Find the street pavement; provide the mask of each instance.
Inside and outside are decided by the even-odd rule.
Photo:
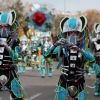
[[[52,77],[48,77],[48,76],[47,74],[45,78],[41,78],[41,73],[35,69],[35,70],[36,71],[32,72],[31,68],[27,68],[27,69],[26,73],[22,74],[19,74],[19,78],[21,82],[24,89],[23,91],[25,91],[29,99],[30,100],[54,100],[55,94],[55,92],[54,91],[58,82],[60,73],[60,69],[58,70],[55,68],[54,67],[53,75]],[[93,84],[95,83],[93,83],[95,79],[95,76],[93,75],[90,76],[92,77],[87,77],[86,75],[86,82],[88,93],[87,100],[100,100],[100,96],[98,97],[94,97],[94,93]],[[0,91],[0,98],[3,98],[0,100],[10,100],[10,95],[8,91]],[[55,67],[57,64],[57,62],[55,62],[54,65]]]

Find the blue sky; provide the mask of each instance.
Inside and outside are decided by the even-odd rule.
[[[28,1],[30,3],[34,3],[45,4],[52,8],[54,8],[59,11],[67,11],[65,12],[70,11],[72,13],[74,13],[78,11],[83,11],[91,9],[95,9],[100,10],[100,0],[21,0],[25,2]]]

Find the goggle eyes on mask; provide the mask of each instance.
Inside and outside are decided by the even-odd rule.
[[[70,31],[72,32],[67,32],[68,36],[76,35],[77,36],[81,33],[77,31]]]
[[[1,26],[0,24],[0,30],[2,30],[6,29],[6,30],[10,29],[10,27],[6,25],[7,26]]]
[[[80,34],[80,32],[78,31],[69,31],[71,32],[66,32],[63,34],[64,38],[67,38],[69,36],[79,36]]]

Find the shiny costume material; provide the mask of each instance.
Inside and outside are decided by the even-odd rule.
[[[39,42],[38,44],[39,40],[38,38],[35,34],[35,36],[31,36],[31,48],[29,49],[31,49],[30,62],[32,67],[32,71],[34,71],[35,67],[36,67],[39,72],[40,70],[40,64],[38,52],[39,52]]]
[[[51,37],[51,32],[47,31],[49,32],[44,32],[44,33],[41,39],[41,46],[42,54],[44,57],[45,52],[52,46]],[[44,62],[44,67],[40,67],[42,68],[41,72],[42,70],[42,77],[45,77],[45,73],[47,72],[48,76],[51,77],[52,76],[53,66],[53,60],[50,58],[45,58],[43,63],[42,61],[43,64]],[[45,70],[46,70],[46,71],[45,71]]]
[[[26,36],[22,36],[19,38],[20,44],[19,42],[19,46],[16,47],[15,50],[18,54],[19,55],[18,60],[18,65],[17,63],[18,69],[18,73],[25,73],[26,71],[27,55],[28,55],[28,40]]]
[[[16,19],[16,14],[14,10],[10,11],[9,13],[3,12],[0,13],[0,88],[6,86],[9,91],[11,95],[14,100],[23,100],[23,95],[21,91],[21,85],[16,72],[17,71],[16,60],[18,59],[18,55],[15,51],[16,46],[18,46],[19,42],[17,36],[18,38],[19,29],[19,25]],[[8,19],[9,17],[9,21]],[[6,24],[6,28],[5,26]]]
[[[87,33],[86,32],[86,27],[87,21],[85,16],[81,16],[78,18],[69,18],[67,17],[63,18],[60,24],[61,36],[63,38],[61,38],[46,52],[44,56],[47,58],[50,57],[52,57],[53,52],[58,45],[59,49],[60,52],[58,53],[61,58],[62,56],[62,58],[59,63],[57,67],[57,70],[60,66],[61,68],[61,74],[58,83],[58,85],[55,91],[56,93],[55,100],[63,100],[71,98],[77,98],[79,100],[86,100],[86,94],[84,90],[84,85],[85,81],[84,76],[85,71],[84,68],[84,64],[87,62],[93,64],[93,63],[95,60],[94,56],[88,51],[86,43],[87,38],[85,37]],[[83,42],[79,42],[78,44],[78,41],[85,41]],[[81,33],[81,38],[80,36]]]
[[[94,34],[95,34],[97,35],[93,38],[92,39],[92,50],[93,50],[96,61],[96,63],[94,63],[93,68],[95,72],[96,78],[95,82],[94,83],[94,87],[95,85],[94,92],[95,90],[94,96],[99,96],[100,94],[100,32],[99,34],[100,30],[100,24],[98,23],[97,22],[94,26]]]

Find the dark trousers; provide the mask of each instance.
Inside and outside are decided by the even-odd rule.
[[[18,77],[15,71],[15,66],[9,66],[11,67],[4,66],[6,67],[2,66],[4,67],[0,67],[0,76],[5,75],[7,78],[7,82],[4,84],[3,85],[1,81],[0,84],[0,88],[3,88],[1,87],[6,86],[8,89],[11,95],[14,100],[23,100],[22,97],[21,89],[20,85],[21,85],[18,79]],[[19,98],[17,94],[17,93],[20,94],[21,94]]]
[[[73,97],[77,97],[75,96],[82,91],[83,89],[84,91],[84,86],[85,80],[84,82],[84,77],[77,82],[73,81],[75,80],[71,81],[67,81],[67,79],[66,75],[62,75],[64,74],[60,75],[60,80],[59,78],[58,85],[59,85],[64,88],[68,91],[68,87],[72,86],[76,87],[77,91],[77,94]]]

